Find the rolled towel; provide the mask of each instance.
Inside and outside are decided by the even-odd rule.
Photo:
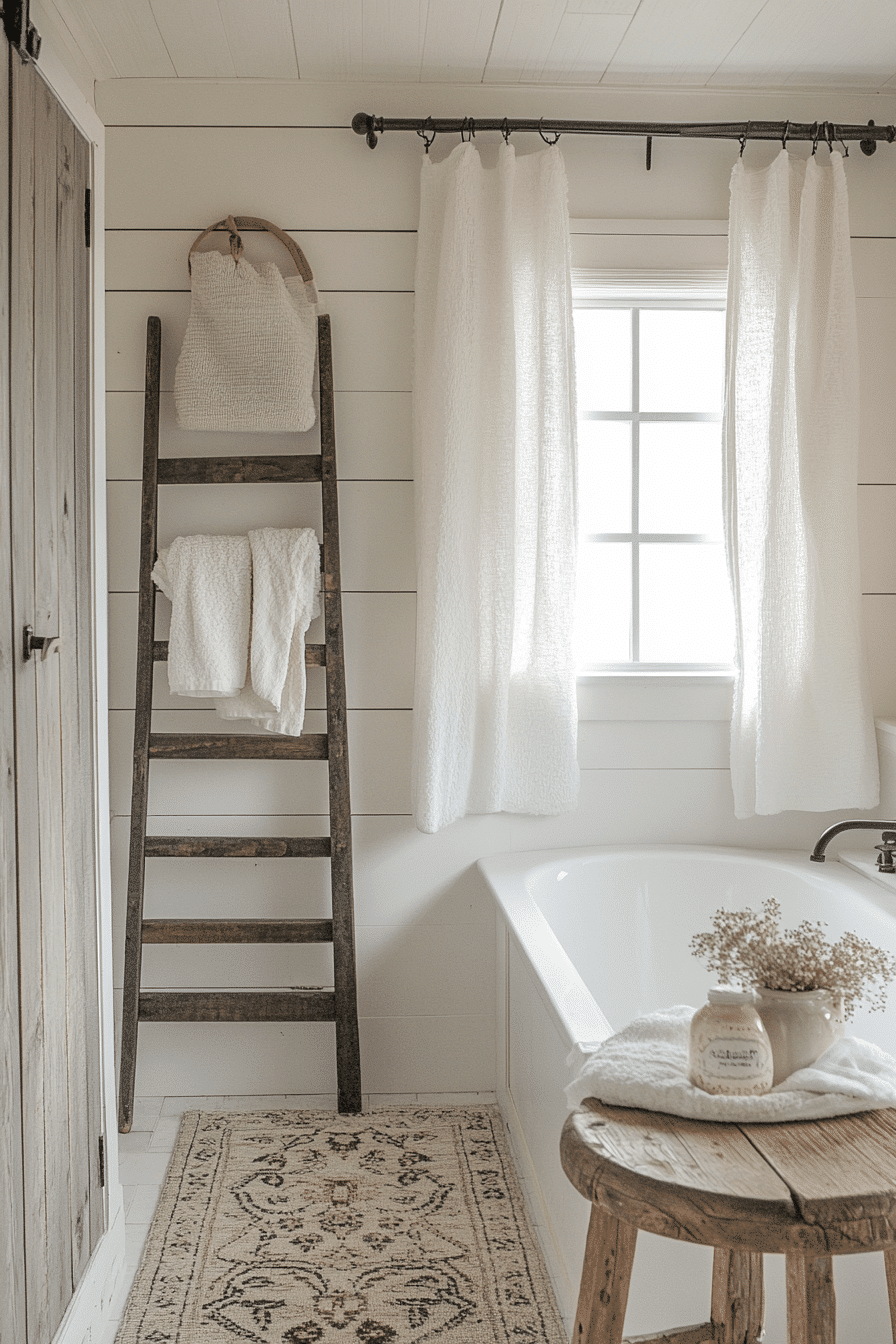
[[[172,602],[168,660],[169,685],[173,694],[191,697],[236,697],[246,682],[251,608],[251,561],[249,539],[243,536],[216,536],[196,535],[176,538],[167,549],[160,551],[152,573],[153,581]]]
[[[859,1039],[844,1037],[834,1042],[811,1066],[795,1072],[763,1096],[730,1096],[709,1094],[694,1086],[688,1079],[689,1030],[695,1010],[687,1005],[679,1005],[637,1018],[619,1032],[596,1046],[588,1055],[575,1080],[564,1089],[569,1105],[576,1106],[589,1096],[609,1104],[650,1110],[703,1120],[739,1122],[775,1122],[812,1119],[896,1106],[896,1060],[875,1045]],[[575,1047],[567,1062],[572,1065],[581,1063],[583,1048]]]

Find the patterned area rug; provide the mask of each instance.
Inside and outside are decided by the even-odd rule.
[[[118,1338],[119,1344],[401,1344],[565,1344],[566,1337],[517,1183],[497,1106],[436,1109],[395,1108],[358,1116],[302,1111],[186,1114]]]

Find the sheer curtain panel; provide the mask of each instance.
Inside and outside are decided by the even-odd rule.
[[[466,813],[513,812],[551,815],[576,807],[577,793],[575,669],[572,646],[576,559],[575,396],[567,189],[563,158],[554,147],[518,159],[512,146],[501,144],[496,167],[485,169],[475,145],[465,142],[439,163],[423,157],[415,292],[414,457],[418,586],[414,742],[414,816],[420,830],[433,833]]]
[[[874,807],[880,794],[874,728],[862,650],[856,501],[859,373],[845,173],[841,155],[832,153],[828,164],[798,160],[783,149],[768,168],[751,172],[736,162],[731,181],[725,441],[726,539],[736,612],[738,665],[731,742],[731,770],[736,815]]]

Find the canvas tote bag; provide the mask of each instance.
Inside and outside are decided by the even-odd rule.
[[[308,262],[298,245],[275,225],[263,219],[230,216],[206,229],[193,243],[188,258],[191,280],[191,304],[188,324],[175,375],[175,404],[179,426],[189,430],[253,432],[305,431],[313,425],[315,417],[312,390],[317,342],[318,297]],[[244,259],[240,229],[259,228],[271,232],[288,248],[299,274],[284,278],[274,261],[253,266]],[[230,254],[195,250],[212,231],[225,228],[230,232]]]

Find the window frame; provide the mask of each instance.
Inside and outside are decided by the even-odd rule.
[[[626,309],[632,311],[632,409],[622,412],[590,412],[577,417],[577,423],[588,420],[630,423],[632,431],[632,532],[580,534],[580,542],[620,542],[632,545],[632,587],[633,651],[639,654],[639,548],[643,543],[704,544],[720,540],[711,534],[643,533],[638,530],[638,473],[640,424],[653,422],[722,423],[722,412],[642,412],[639,407],[638,363],[640,312],[645,309],[726,310],[727,271],[717,267],[694,270],[596,270],[572,269],[573,309],[602,308]],[[677,685],[729,685],[735,676],[735,663],[689,662],[664,663],[633,660],[585,665],[576,670],[578,682],[618,680],[622,683],[650,685],[664,680]]]

